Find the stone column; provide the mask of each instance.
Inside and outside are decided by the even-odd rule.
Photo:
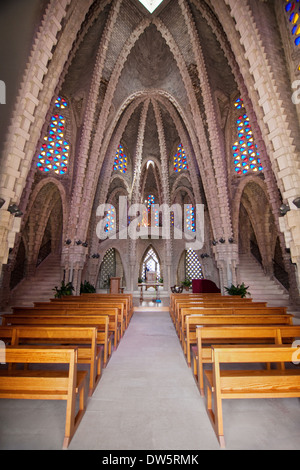
[[[72,282],[74,288],[73,295],[79,295],[80,293],[81,278],[82,272],[86,262],[88,251],[87,253],[88,248],[81,245],[72,244],[64,247],[62,251],[62,266],[64,266],[65,272],[65,283]]]
[[[223,295],[225,292],[225,287],[230,287],[232,284],[237,285],[237,269],[239,256],[238,255],[238,245],[226,242],[223,244],[220,243],[213,248],[214,253],[216,258],[217,266],[219,270],[220,282],[220,288]]]

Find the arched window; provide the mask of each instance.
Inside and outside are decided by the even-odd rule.
[[[146,279],[146,274],[148,271],[157,273],[156,274],[156,280],[160,279],[161,275],[160,264],[157,256],[155,252],[151,246],[147,251],[143,260],[142,267],[141,277],[142,279]]]
[[[177,149],[177,153],[174,156],[174,170],[177,174],[178,173],[184,170],[188,170],[187,158],[186,157],[185,151],[182,146],[182,144],[180,144]]]
[[[116,253],[114,248],[112,248],[107,250],[103,258],[100,269],[99,276],[99,288],[102,289],[109,288],[110,280],[111,277],[115,277],[116,273]]]
[[[63,112],[68,106],[67,101],[59,96],[55,103],[58,112],[52,115],[48,133],[44,138],[44,142],[39,153],[37,166],[40,171],[44,173],[53,173],[57,175],[63,175],[67,173],[70,154],[70,145],[65,139],[66,120]]]
[[[119,171],[122,173],[126,173],[127,171],[127,157],[124,153],[124,150],[122,146],[120,144],[119,146],[116,153],[113,167],[113,171]]]
[[[189,230],[193,232],[195,232],[195,209],[193,205],[192,204],[188,204],[185,208],[185,222],[187,230]]]
[[[116,232],[116,210],[114,206],[112,205],[111,204],[108,210],[107,209],[107,214],[105,218],[105,226],[104,231],[108,233],[112,233]]]
[[[300,44],[300,0],[291,1],[287,0],[284,1],[285,6],[285,10],[287,19],[290,26],[290,30],[292,39],[295,46],[298,47]],[[298,71],[300,71],[300,64],[298,64]]]
[[[202,279],[203,277],[202,267],[196,252],[194,250],[190,249],[186,251],[185,262],[185,270],[186,278],[191,279]]]
[[[144,227],[151,226],[152,224],[152,214],[153,212],[154,222],[154,227],[158,227],[159,225],[159,211],[151,207],[156,204],[155,203],[155,196],[151,194],[150,193],[145,201],[145,205],[147,209],[147,213],[144,214],[142,222],[142,226]]]
[[[235,107],[238,112],[238,116],[236,120],[236,129],[237,139],[232,147],[234,160],[235,170],[238,175],[242,175],[253,172],[258,172],[263,170],[260,159],[260,155],[254,140],[252,129],[249,120],[248,116],[245,111],[243,100],[239,97],[235,102]]]

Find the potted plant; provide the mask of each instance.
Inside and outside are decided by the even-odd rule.
[[[186,278],[182,283],[182,284],[185,288],[186,291],[187,289],[187,292],[192,284],[192,281],[188,278]]]
[[[162,284],[163,284],[163,278],[159,278],[158,282]]]
[[[89,281],[84,281],[84,283],[81,283],[80,292],[80,294],[85,293],[95,293],[96,291],[95,287],[91,284],[90,285]]]
[[[241,284],[237,284],[236,286],[232,284],[230,288],[225,287],[225,289],[229,295],[234,295],[242,297],[240,298],[244,298],[248,295],[252,295],[248,291],[249,286],[246,287],[244,283],[244,282]]]
[[[140,284],[144,282],[143,279],[144,278],[139,277],[138,280],[138,284]]]
[[[56,298],[60,298],[64,296],[72,295],[74,288],[71,282],[66,283],[65,284],[64,279],[61,283],[60,289],[57,285],[54,289],[51,290],[55,291],[55,293],[54,297]]]

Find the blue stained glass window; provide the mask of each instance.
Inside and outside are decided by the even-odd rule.
[[[52,172],[57,175],[63,175],[67,173],[68,169],[68,162],[70,155],[70,147],[68,142],[64,140],[66,121],[62,114],[55,114],[51,116],[50,129],[48,133],[44,138],[44,142],[39,152],[37,167],[39,171],[46,173]],[[66,100],[59,96],[55,103],[56,108],[62,110],[66,109],[68,105]]]
[[[237,127],[237,139],[232,146],[235,170],[238,175],[243,175],[254,172],[255,173],[263,170],[260,159],[260,155],[254,140],[252,129],[249,120],[248,116],[244,111],[243,99],[239,98],[235,102],[235,108],[239,110],[243,110],[243,114],[238,117],[236,121]]]
[[[174,171],[178,173],[184,170],[188,170],[187,158],[184,150],[181,144],[180,144],[177,149],[177,153],[174,156]]]
[[[127,172],[128,166],[127,156],[124,154],[124,150],[122,146],[120,144],[119,146],[116,153],[113,167],[113,171],[120,171],[120,172],[125,174]]]

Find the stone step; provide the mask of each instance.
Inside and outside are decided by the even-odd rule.
[[[49,299],[54,297],[54,287],[60,285],[61,279],[60,257],[56,255],[49,255],[37,269],[35,275],[30,278],[24,280],[19,284],[16,287],[12,292],[10,306],[32,306],[34,302],[43,301],[49,301]]]
[[[268,276],[266,276],[261,266],[254,257],[242,255],[240,257],[239,272],[240,282],[244,282],[248,289],[254,301],[261,301],[267,302],[267,305],[272,306],[283,306],[290,307],[289,295],[285,288],[276,281]]]

